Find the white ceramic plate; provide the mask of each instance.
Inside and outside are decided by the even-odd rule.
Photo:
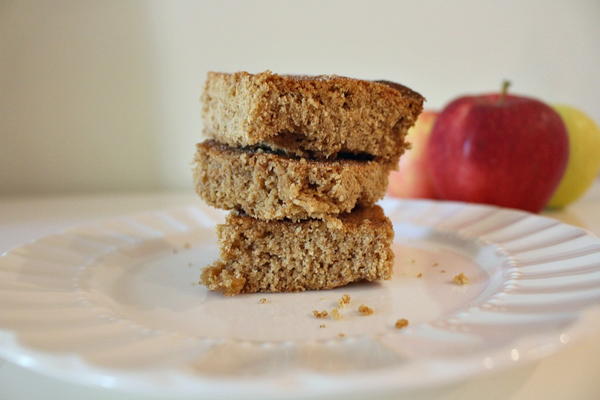
[[[393,280],[378,284],[357,284],[335,290],[287,294],[262,294],[224,297],[197,284],[200,269],[218,256],[214,225],[223,219],[223,213],[200,206],[115,219],[53,235],[13,250],[0,257],[0,357],[49,375],[81,383],[157,395],[186,395],[200,397],[282,399],[339,396],[361,398],[454,380],[548,355],[589,329],[599,316],[594,306],[600,302],[600,240],[581,229],[527,213],[485,206],[423,201],[384,200],[383,205],[395,228],[395,274]],[[316,320],[311,311],[332,308],[343,293],[353,298],[340,320]],[[462,287],[452,283],[452,276],[463,272],[472,282]],[[360,316],[355,309],[362,303],[376,310],[372,316]],[[401,317],[410,320],[409,328],[396,330],[393,323]]]

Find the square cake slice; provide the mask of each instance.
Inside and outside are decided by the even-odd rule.
[[[278,75],[267,71],[256,75],[244,72],[229,73],[209,72],[202,97],[202,111],[205,134],[220,142],[235,146],[249,146],[261,144],[303,157],[320,158],[332,158],[339,153],[368,154],[386,162],[395,163],[407,146],[404,140],[408,128],[412,126],[422,110],[424,98],[419,94],[402,85],[386,81],[368,81],[336,76],[304,76]]]
[[[222,292],[226,295],[261,292],[288,292],[334,288],[358,281],[371,281],[389,279],[392,273],[393,257],[391,246],[393,239],[392,225],[379,206],[366,207],[337,217],[329,217],[323,220],[313,219],[296,222],[286,220],[274,221],[264,221],[232,212],[224,224],[217,226],[221,259],[203,270],[200,281],[210,289]]]
[[[311,218],[323,218],[327,215],[335,215],[352,211],[358,205],[368,207],[384,196],[388,180],[388,175],[393,166],[370,160],[345,159],[341,160],[310,160],[279,154],[259,148],[234,148],[209,140],[197,145],[194,171],[196,192],[209,204],[218,208],[240,210],[253,217],[266,220],[283,219],[297,220]]]

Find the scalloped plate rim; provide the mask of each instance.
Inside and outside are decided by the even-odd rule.
[[[449,383],[488,372],[507,368],[513,365],[520,365],[541,359],[556,352],[575,341],[597,331],[590,321],[598,321],[600,317],[600,305],[588,305],[576,313],[580,318],[564,332],[550,331],[538,337],[537,345],[531,346],[520,345],[521,358],[515,359],[510,357],[513,346],[496,349],[492,352],[483,351],[457,360],[441,358],[426,359],[425,366],[430,368],[441,362],[461,367],[446,375],[438,375],[434,379],[426,378],[414,380],[411,385],[395,385],[392,378],[400,369],[391,369],[385,372],[344,374],[339,382],[330,387],[323,387],[295,394],[289,392],[285,389],[274,393],[274,386],[268,384],[263,387],[254,383],[248,385],[244,382],[229,390],[227,394],[233,398],[247,398],[248,387],[258,391],[253,393],[266,399],[271,398],[287,399],[312,398],[334,395],[354,395],[395,393],[428,385]],[[16,332],[0,328],[0,357],[23,367],[51,377],[86,385],[109,388],[131,393],[167,395],[172,394],[187,396],[209,396],[223,393],[223,382],[231,383],[231,380],[204,379],[194,376],[195,385],[182,388],[164,387],[159,391],[157,385],[150,384],[140,391],[140,382],[148,378],[148,374],[128,373],[119,372],[114,376],[114,370],[89,364],[72,354],[55,355],[30,349],[17,343],[14,339]],[[0,253],[0,257],[4,257],[25,246],[33,244],[43,239],[73,233],[77,230],[108,223],[151,216],[157,213],[169,214],[178,211],[206,207],[203,205],[189,205],[139,213],[127,214],[63,229],[52,234],[25,242]],[[399,203],[454,205],[466,208],[477,208],[493,210],[502,210],[555,222],[555,219],[514,209],[505,208],[484,204],[472,204],[454,201],[410,199],[411,200],[385,198],[382,205]],[[58,370],[51,366],[55,362],[71,364],[72,369]],[[558,222],[559,224],[569,226],[582,231],[588,236],[598,239],[593,233],[583,228]],[[486,367],[481,365],[482,357],[493,360],[492,366]],[[345,381],[351,378],[354,385],[344,390]],[[559,337],[566,334],[569,340],[561,341]],[[216,210],[217,215],[225,215],[224,211]],[[309,378],[319,374],[308,373]],[[328,376],[321,379],[337,379]]]

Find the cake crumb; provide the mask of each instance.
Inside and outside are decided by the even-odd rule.
[[[375,311],[371,308],[363,304],[358,307],[358,311],[361,315],[365,316],[372,315],[374,312]]]
[[[432,267],[436,267],[440,265],[439,264],[438,262],[434,262],[432,265]]]
[[[464,285],[469,284],[469,279],[464,273],[460,273],[460,274],[455,275],[452,280],[452,282],[458,285]]]
[[[409,321],[407,319],[403,318],[402,319],[398,319],[395,324],[395,328],[397,329],[401,329],[406,327],[409,325]]]
[[[319,328],[324,328],[327,326],[325,324],[321,324],[320,326],[319,324]]]
[[[418,278],[420,278],[424,275],[422,273],[418,273],[416,276]]]
[[[183,248],[185,249],[189,249],[191,248],[191,244],[187,242],[185,244],[184,242]]]
[[[338,300],[338,307],[343,307],[351,302],[351,298],[349,295],[345,294]]]
[[[343,338],[347,336],[346,335],[345,333],[339,333],[338,336],[339,338]]]
[[[313,310],[312,312],[314,317],[318,319],[323,319],[328,317],[328,313],[326,310],[320,311],[317,310]]]
[[[442,269],[441,271],[440,269],[440,273],[446,273],[446,270]]]
[[[409,263],[414,264],[415,263],[415,259],[412,258],[408,260],[411,262]]]
[[[331,315],[333,319],[338,320],[342,319],[342,315],[338,308],[336,308],[331,311]]]
[[[265,304],[269,302],[267,298],[260,298],[259,301],[260,304]]]

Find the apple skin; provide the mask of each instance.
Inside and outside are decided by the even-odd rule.
[[[566,126],[569,139],[569,158],[565,173],[557,189],[553,194],[547,206],[549,208],[560,209],[580,198],[593,183],[600,169],[600,127],[585,113],[573,107],[565,105],[553,105],[554,109],[558,112]]]
[[[475,96],[464,96],[453,101],[441,111],[432,130],[427,153],[427,160],[431,177],[436,194],[440,199],[490,204],[534,212],[538,212],[545,206],[560,182],[566,167],[569,151],[569,143],[565,126],[559,115],[549,106],[535,99],[499,93]]]
[[[398,170],[390,172],[387,194],[394,197],[405,198],[435,198],[435,193],[428,173],[425,155],[431,131],[438,114],[436,111],[428,110],[424,110],[419,116],[414,126],[408,130],[406,139],[411,144],[411,148],[404,153],[401,157],[398,164]]]

